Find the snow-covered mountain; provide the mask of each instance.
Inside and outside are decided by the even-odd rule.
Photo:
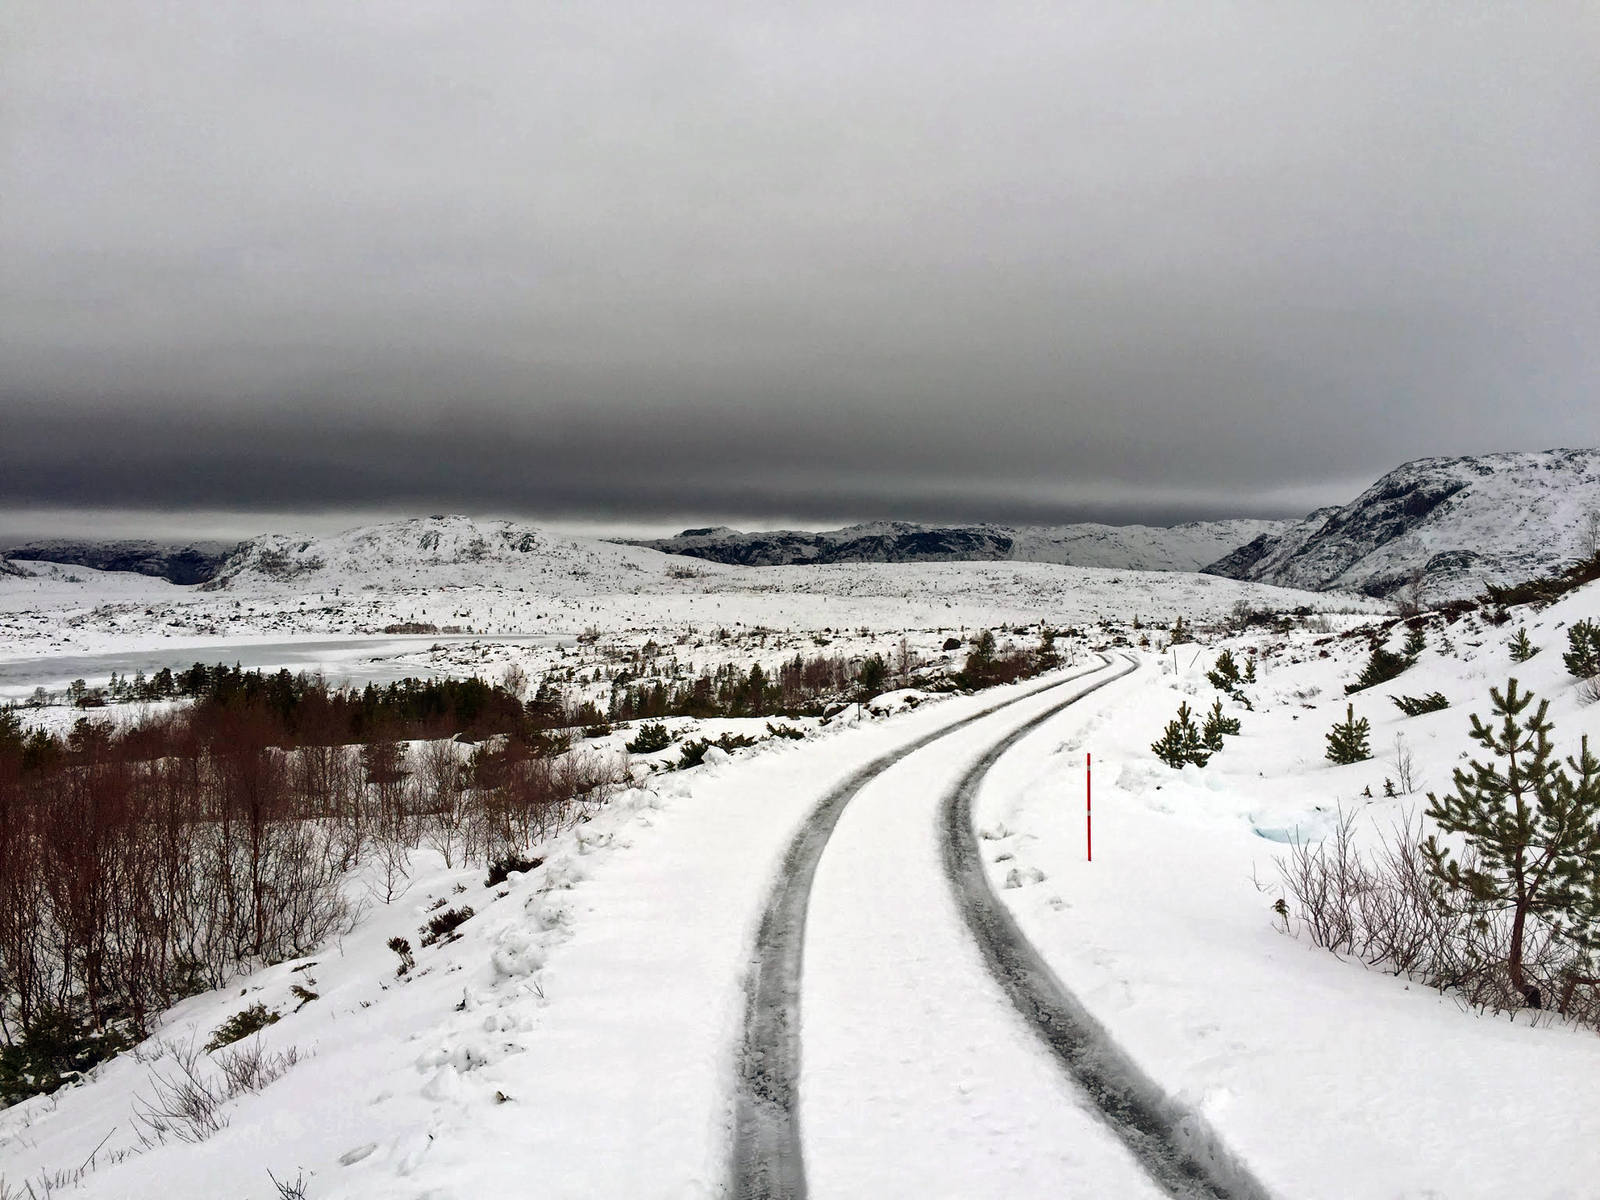
[[[645,570],[660,576],[666,565],[657,552],[590,539],[563,537],[537,527],[500,520],[477,520],[464,516],[434,516],[364,526],[327,536],[268,534],[243,542],[202,589],[209,591],[288,584],[300,589],[369,588],[376,586],[475,586],[537,582],[545,592],[561,593],[563,580],[586,581],[583,590],[593,590],[598,581],[619,587]]]
[[[1319,510],[1283,533],[1261,535],[1205,568],[1207,573],[1309,590],[1341,589],[1388,597],[1400,591],[1418,569],[1425,575],[1427,599],[1434,601],[1478,595],[1486,584],[1525,580],[1593,552],[1588,525],[1600,508],[1600,450],[1560,449],[1547,451],[1414,460],[1388,473],[1346,507]]]
[[[194,584],[209,580],[238,548],[236,543],[209,541],[174,543],[140,540],[94,541],[75,539],[41,539],[7,547],[0,558],[0,572],[6,569],[5,559],[46,562],[90,568],[101,571],[130,572],[164,579],[177,584]]]
[[[1161,527],[1082,524],[1042,527],[991,525],[932,526],[905,522],[877,522],[818,532],[799,531],[743,532],[727,527],[686,530],[675,537],[627,543],[716,562],[756,566],[858,562],[1023,561],[1121,569],[1194,571],[1253,538],[1281,536],[1295,525],[1293,521],[1234,519]]]

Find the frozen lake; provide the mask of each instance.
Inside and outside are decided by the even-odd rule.
[[[433,667],[410,657],[439,646],[483,645],[548,646],[572,645],[572,635],[537,634],[465,635],[393,635],[281,642],[221,641],[206,645],[86,654],[59,654],[0,661],[0,698],[23,698],[40,686],[56,692],[78,678],[97,686],[105,683],[112,673],[130,677],[142,670],[148,676],[164,668],[180,671],[198,662],[236,664],[244,668],[320,672],[332,682],[385,683],[402,678],[464,673],[459,668]]]

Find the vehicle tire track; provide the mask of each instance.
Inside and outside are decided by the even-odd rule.
[[[1020,726],[987,750],[944,798],[941,813],[945,867],[958,907],[991,975],[1031,1027],[1095,1105],[1110,1128],[1160,1188],[1186,1200],[1269,1200],[1269,1193],[1232,1154],[1202,1115],[1167,1095],[1139,1067],[1060,980],[1028,940],[991,886],[973,825],[973,803],[984,778],[997,761],[1017,743],[1074,702],[1138,668],[1130,656],[1127,667],[1111,677],[1099,680]]]
[[[798,1112],[800,1053],[799,1005],[806,911],[818,861],[847,804],[865,785],[910,755],[1001,710],[1110,667],[1113,660],[1101,654],[1102,665],[988,707],[934,731],[865,764],[830,790],[803,823],[785,852],[758,929],[746,997],[735,1100],[733,1151],[733,1194],[743,1200],[799,1200],[807,1194]],[[1082,691],[1049,711],[1053,714],[1088,692]]]

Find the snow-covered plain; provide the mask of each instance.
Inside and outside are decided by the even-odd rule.
[[[1313,948],[1274,917],[1276,865],[1290,836],[1320,837],[1340,803],[1385,824],[1420,795],[1381,800],[1397,733],[1413,749],[1420,788],[1442,788],[1469,745],[1466,719],[1510,673],[1549,698],[1564,754],[1584,731],[1600,741],[1600,706],[1583,707],[1559,657],[1571,621],[1600,615],[1600,588],[1496,628],[1469,617],[1395,683],[1354,697],[1373,724],[1374,761],[1333,768],[1322,751],[1366,642],[1336,635],[1383,609],[1373,602],[1205,578],[1007,562],[736,569],[566,538],[497,562],[420,562],[413,541],[439,529],[411,522],[377,537],[283,554],[323,563],[287,580],[242,567],[214,592],[71,567],[0,579],[0,656],[9,659],[160,648],[211,661],[243,642],[313,642],[409,620],[468,626],[479,638],[410,653],[417,672],[595,667],[610,648],[656,644],[693,663],[775,661],[798,652],[890,653],[902,635],[932,659],[950,633],[1048,622],[1082,631],[1064,643],[1083,672],[1089,647],[1125,639],[1141,668],[1053,718],[999,761],[978,799],[996,886],[1052,968],[1157,1083],[1201,1113],[1273,1194],[1290,1198],[1592,1197],[1600,1143],[1600,1037],[1590,1030],[1467,1011],[1449,997]],[[351,880],[366,909],[355,929],[306,960],[268,966],[168,1012],[144,1048],[100,1067],[88,1083],[0,1111],[0,1177],[14,1194],[54,1186],[89,1197],[272,1197],[297,1178],[310,1198],[726,1195],[736,1048],[754,928],[783,850],[821,792],[868,761],[1047,679],[1009,689],[862,709],[687,771],[649,774],[537,850],[545,864],[497,888],[420,850],[408,890],[388,906]],[[939,794],[974,757],[1049,703],[1041,693],[914,753],[853,800],[822,859],[813,892],[802,1007],[802,1132],[817,1196],[1155,1194],[974,964],[932,865]],[[257,1037],[268,1050],[298,1049],[301,1059],[280,1081],[228,1104],[228,1126],[201,1143],[140,1147],[135,1110],[184,1045],[257,1000],[283,1015]],[[1205,672],[1223,646],[1260,655],[1241,734],[1203,770],[1165,768],[1148,749],[1182,699],[1210,706]],[[1238,604],[1314,614],[1285,633],[1205,633],[1202,644],[1164,648],[1170,622],[1219,623]],[[389,937],[413,939],[437,901],[476,909],[457,940],[417,951],[417,969],[399,979]],[[1450,710],[1405,719],[1386,695],[1445,692]],[[1084,754],[1094,753],[1095,862],[1084,863]],[[1504,642],[1522,622],[1542,654],[1514,668]],[[497,630],[554,635],[555,644],[495,643]],[[711,722],[713,735],[762,723]]]

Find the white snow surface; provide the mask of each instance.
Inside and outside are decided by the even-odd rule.
[[[1550,701],[1561,753],[1600,733],[1600,706],[1584,707],[1559,658],[1569,624],[1600,615],[1600,586],[1497,628],[1469,616],[1393,683],[1352,698],[1373,724],[1373,761],[1334,768],[1322,754],[1366,645],[1337,633],[1370,617],[1354,611],[1287,634],[1205,632],[1204,644],[1166,648],[1160,631],[1179,613],[1204,625],[1242,600],[1276,609],[1384,606],[1199,577],[1002,562],[703,569],[695,579],[667,573],[685,559],[553,537],[524,552],[495,525],[439,538],[437,562],[401,552],[430,527],[282,549],[304,572],[272,579],[256,553],[212,593],[77,568],[0,580],[0,661],[181,642],[197,655],[249,639],[309,639],[448,613],[474,628],[574,634],[591,626],[634,646],[651,639],[703,662],[833,651],[890,653],[903,634],[930,659],[949,631],[1036,621],[1086,626],[1071,655],[1143,621],[1157,631],[1137,670],[1054,718],[999,761],[975,812],[998,891],[1055,971],[1154,1080],[1201,1112],[1274,1195],[1322,1200],[1575,1200],[1592,1196],[1600,1135],[1600,1034],[1555,1022],[1466,1011],[1450,996],[1321,951],[1282,927],[1270,910],[1285,838],[1321,836],[1340,804],[1383,826],[1422,795],[1381,799],[1398,734],[1415,753],[1420,790],[1445,788],[1469,741],[1466,720],[1511,673]],[[938,698],[911,687],[790,741],[775,738],[686,772],[651,774],[542,847],[543,865],[498,889],[419,850],[408,891],[386,906],[351,879],[367,909],[356,927],[306,960],[262,968],[167,1012],[140,1053],[113,1059],[84,1084],[0,1111],[0,1178],[10,1188],[78,1175],[70,1194],[105,1198],[276,1197],[268,1172],[318,1200],[725,1195],[735,1052],[754,926],[788,838],[825,789],[874,757],[990,704],[1006,692]],[[856,796],[823,856],[813,893],[802,996],[802,1125],[814,1195],[1152,1195],[1152,1189],[982,975],[939,876],[934,820],[941,792],[978,753],[1049,702],[1029,698],[909,757]],[[162,1044],[205,1039],[222,1021],[258,1000],[283,1014],[259,1042],[303,1057],[281,1080],[227,1105],[228,1126],[200,1144],[140,1147],[135,1111],[173,1060]],[[1181,700],[1210,707],[1205,671],[1224,645],[1261,656],[1242,730],[1204,770],[1165,768],[1148,749]],[[484,633],[481,645],[415,655],[420,669],[475,669],[501,661],[592,663],[578,647],[523,649]],[[417,968],[402,980],[388,938],[412,939],[436,901],[475,908],[456,941],[416,950]],[[1452,708],[1405,719],[1386,697],[1439,690]],[[1084,754],[1093,753],[1095,862],[1084,863]],[[1514,666],[1504,643],[1521,623],[1542,653]],[[705,722],[697,736],[764,731],[761,722]],[[300,1007],[295,983],[319,997]]]

